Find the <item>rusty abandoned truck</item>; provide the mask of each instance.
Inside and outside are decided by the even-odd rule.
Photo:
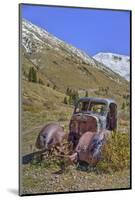
[[[115,101],[111,99],[98,98],[88,97],[82,97],[84,98],[80,98],[75,105],[74,111],[69,124],[69,134],[68,141],[72,143],[74,148],[76,147],[81,136],[88,131],[93,132],[98,132],[98,133],[103,130],[115,131],[117,128],[117,105]]]
[[[75,105],[74,111],[71,118],[69,125],[69,129],[68,134],[65,134],[64,129],[59,123],[50,123],[43,127],[38,136],[36,142],[36,147],[45,151],[47,151],[62,145],[62,143],[66,135],[68,136],[67,144],[71,147],[71,154],[66,156],[73,162],[84,161],[89,164],[95,166],[100,159],[102,148],[105,142],[105,138],[106,132],[115,131],[117,128],[117,105],[115,101],[111,99],[95,98],[85,97],[79,99]],[[64,159],[64,154],[67,152],[62,152],[62,156]]]

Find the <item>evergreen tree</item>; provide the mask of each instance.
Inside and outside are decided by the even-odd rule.
[[[88,97],[88,91],[85,92],[85,97]]]
[[[123,102],[122,107],[123,111],[125,108],[125,102]]]
[[[79,96],[78,91],[74,90],[70,88],[67,88],[66,93],[66,94],[69,98],[67,101],[67,103],[71,104],[75,104],[73,103],[79,99]],[[66,100],[65,101],[66,103]]]
[[[37,80],[37,73],[35,69],[33,67],[32,69],[33,73],[32,71],[33,75],[33,82],[35,82],[36,84]]]
[[[36,70],[32,67],[29,69],[28,80],[31,82],[35,82],[36,84],[37,80],[37,74]]]
[[[69,104],[72,104],[73,102],[72,98],[73,97],[69,96]]]
[[[32,68],[29,69],[28,79],[31,83],[32,80]]]
[[[68,101],[66,95],[64,98],[64,104],[68,104]]]
[[[71,94],[72,104],[76,102],[79,98],[79,96],[78,91],[73,90]]]
[[[69,88],[67,88],[66,93],[66,95],[69,95]]]
[[[73,92],[73,90],[71,89],[68,90],[68,95],[71,96],[72,96]]]

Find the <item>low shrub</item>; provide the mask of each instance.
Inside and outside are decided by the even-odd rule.
[[[102,150],[102,154],[100,162],[97,165],[97,170],[99,170],[105,172],[110,172],[118,171],[129,168],[130,164],[130,138],[129,134],[125,133],[125,134],[120,133],[116,132],[118,133],[113,133],[112,135],[107,141]]]

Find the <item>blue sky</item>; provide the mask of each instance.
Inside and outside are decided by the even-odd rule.
[[[76,47],[81,49],[90,55],[94,55],[100,52],[109,52],[121,54],[126,55],[130,55],[130,11],[115,11],[107,10],[85,9],[76,8],[48,7],[42,6],[22,5],[22,17],[43,28],[57,37],[75,46]]]

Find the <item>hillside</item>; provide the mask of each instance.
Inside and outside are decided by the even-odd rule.
[[[109,87],[109,91],[112,96],[111,97],[120,100],[124,92],[129,92],[128,83],[126,80],[116,73],[109,69],[105,66],[86,54],[86,53],[68,44],[52,35],[46,31],[40,28],[25,20],[22,20],[22,48],[23,60],[22,58],[23,64],[23,78],[27,80],[29,67],[33,65],[37,72],[38,76],[41,80],[44,85],[48,84],[52,87],[56,86],[56,90],[60,91],[60,92],[64,93],[68,87],[71,88],[76,89],[80,91],[88,90],[90,95],[97,95],[99,88],[104,88]],[[97,91],[97,94],[92,92],[90,91]]]

